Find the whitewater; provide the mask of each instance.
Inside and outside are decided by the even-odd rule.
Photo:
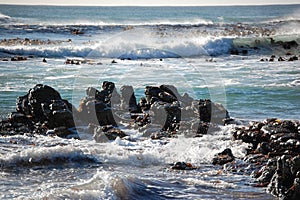
[[[145,86],[175,85],[180,94],[187,93],[195,99],[210,99],[225,106],[229,113],[239,124],[246,124],[252,120],[263,120],[267,118],[292,119],[299,120],[300,101],[300,61],[286,61],[293,56],[299,56],[300,32],[300,5],[204,7],[82,7],[26,6],[0,5],[0,114],[3,119],[11,112],[15,110],[17,97],[24,95],[37,84],[46,84],[56,89],[60,94],[77,108],[88,87],[94,87],[100,90],[103,81],[113,81],[118,92],[123,85],[132,85],[138,101],[144,95]],[[29,133],[22,135],[0,136],[0,199],[275,199],[262,188],[252,187],[253,181],[250,177],[238,172],[233,172],[211,164],[212,157],[226,148],[231,148],[238,164],[242,166],[248,144],[231,140],[231,130],[238,125],[220,126],[220,130],[196,138],[190,133],[160,140],[152,140],[145,128],[133,128],[127,123],[117,124],[130,138],[126,140],[121,138],[105,143],[97,143],[84,127],[78,128],[80,140],[46,136]],[[191,163],[197,169],[185,171],[172,170],[170,166],[178,161]],[[260,59],[270,59],[272,55],[276,56],[274,63]],[[289,46],[282,47],[283,42],[296,41]],[[24,56],[27,60],[17,61],[10,59]],[[68,59],[78,62],[78,64],[66,64]],[[284,62],[276,61],[280,57],[286,58]]]

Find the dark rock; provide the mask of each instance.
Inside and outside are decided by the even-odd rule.
[[[143,112],[149,110],[151,106],[151,104],[148,104],[147,100],[145,99],[147,98],[141,97],[139,103],[138,104],[138,108]]]
[[[102,90],[100,91],[92,87],[89,87],[86,91],[87,97],[83,98],[80,103],[80,105],[78,110],[79,112],[79,116],[82,121],[88,124],[89,123],[99,124],[101,126],[110,125],[117,126],[112,110],[111,104],[114,98],[115,102],[117,102],[121,99],[115,94],[115,87],[114,83],[106,81],[104,81],[102,85]]]
[[[212,160],[212,164],[215,165],[221,165],[234,161],[235,158],[232,153],[231,149],[228,148],[226,149],[220,153],[216,154]]]
[[[74,31],[73,29],[71,33],[75,35],[81,35],[85,33],[83,32],[78,29],[74,29]]]
[[[18,57],[13,57],[12,56],[11,61],[25,61],[29,59],[26,57],[20,56],[16,56]]]
[[[164,102],[171,103],[178,100],[177,99],[176,94],[177,90],[176,88],[172,86],[163,85],[159,87],[151,86],[146,86],[145,91],[146,98],[148,103],[151,104],[153,103],[153,99],[159,100]]]
[[[248,50],[244,49],[243,48],[242,53],[243,55],[247,55],[248,54]]]
[[[298,199],[300,193],[297,189],[299,186],[300,155],[299,157],[300,147],[300,138],[299,133],[300,121],[280,120],[273,118],[272,119],[268,119],[263,122],[252,122],[246,127],[237,127],[233,134],[234,139],[240,139],[245,142],[252,144],[245,158],[245,162],[254,164],[255,167],[259,166],[262,168],[255,172],[253,176],[258,183],[253,186],[268,187],[268,192],[281,199]]]
[[[177,162],[175,163],[174,163],[172,167],[171,168],[171,169],[180,170],[192,170],[197,168],[195,167],[190,163],[182,162]]]
[[[49,129],[46,133],[46,135],[53,136],[57,136],[59,137],[71,139],[71,138],[76,139],[80,139],[78,134],[76,130],[77,129],[73,129],[62,126],[63,127],[57,127],[53,129]]]
[[[224,124],[224,119],[229,118],[229,115],[227,110],[220,104],[214,103],[210,101],[212,100],[206,99],[204,100],[200,99],[199,104],[199,113],[200,121],[207,122],[212,122],[218,124]]]
[[[158,101],[154,103],[151,106],[150,110],[152,111],[152,115],[150,115],[151,119],[151,122],[155,124],[160,124],[162,127],[162,131],[170,131],[170,132],[174,131],[179,128],[179,124],[181,120],[181,111],[179,105],[175,102],[171,104]]]
[[[17,112],[13,112],[8,116],[8,120],[9,124],[1,124],[2,133],[6,132],[10,134],[23,134],[28,132],[38,134],[46,134],[48,129],[54,129],[58,127],[66,127],[66,129],[70,128],[75,127],[73,116],[76,111],[72,105],[67,100],[63,100],[58,92],[54,89],[46,85],[38,84],[34,88],[30,89],[26,95],[22,96],[17,99],[16,108]],[[64,137],[68,134],[62,134]]]
[[[288,61],[294,61],[298,60],[298,57],[297,56],[293,56],[289,58]]]
[[[30,109],[30,113],[33,118],[35,122],[41,121],[45,121],[46,119],[46,117],[42,109],[42,104],[50,104],[52,100],[62,100],[62,99],[59,93],[54,89],[53,88],[46,85],[39,84],[34,87],[34,88],[29,90],[28,99],[28,106]],[[21,110],[26,110],[27,106],[26,105],[24,109]]]
[[[231,51],[230,49],[230,54],[233,55],[239,55],[239,51],[236,49],[232,49]]]

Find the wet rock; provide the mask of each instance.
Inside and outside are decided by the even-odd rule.
[[[233,138],[242,140],[243,142],[250,143],[251,145],[245,158],[245,162],[250,163],[254,163],[255,168],[260,167],[262,168],[255,172],[253,176],[258,183],[253,186],[263,187],[267,187],[268,192],[281,199],[298,199],[300,192],[295,188],[299,188],[299,176],[298,178],[300,167],[300,158],[299,154],[300,150],[300,138],[299,133],[300,121],[283,120],[273,119],[264,120],[263,122],[251,122],[247,127],[237,127],[233,134]]]
[[[79,30],[80,29],[73,29],[71,33],[75,35],[80,35],[84,34],[84,32]]]
[[[272,38],[270,38],[271,42],[272,45],[276,46],[280,46],[284,48],[285,49],[297,48],[298,47],[298,43],[294,40],[290,41],[276,41]]]
[[[270,159],[266,164],[266,165],[261,168],[258,172],[255,172],[255,175],[252,176],[257,179],[255,181],[259,183],[253,186],[260,187],[266,187],[270,183],[273,176],[276,170],[276,168],[277,164],[276,159]]]
[[[168,138],[175,138],[176,136],[175,132],[171,133],[173,132],[164,131],[160,130],[160,131],[155,132],[150,135],[150,138],[154,140]]]
[[[11,61],[24,61],[28,60],[28,58],[23,56],[19,56],[15,57],[13,57],[12,56]]]
[[[42,104],[50,104],[52,100],[62,100],[61,96],[60,96],[59,92],[54,89],[53,88],[46,85],[39,84],[34,87],[34,88],[29,90],[28,97],[28,105],[25,105],[24,109],[20,109],[25,111],[28,107],[30,110],[30,114],[33,118],[35,122],[40,121],[45,121],[46,117],[42,109]]]
[[[71,64],[74,65],[72,64],[78,65],[82,64],[83,60],[77,59],[67,59],[64,64]]]
[[[102,126],[98,126],[94,128],[94,134],[93,138],[94,138],[96,142],[107,142],[111,140],[115,140],[117,137],[122,138],[123,138],[129,135],[127,135],[121,130],[117,128],[110,126],[106,126],[100,127]]]
[[[229,114],[227,110],[220,104],[215,103],[211,102],[212,101],[208,99],[202,100],[204,99],[200,99],[199,103],[198,114],[199,112],[200,121],[205,122],[212,122],[218,124],[224,124],[224,119],[229,118]]]
[[[74,115],[76,115],[76,109],[66,100],[62,99],[58,91],[46,85],[38,84],[34,88],[30,89],[27,94],[18,98],[16,104],[16,112],[9,113],[8,120],[9,124],[6,123],[1,125],[2,133],[6,132],[9,134],[22,134],[30,132],[37,134],[46,134],[47,130],[52,129],[59,127],[66,127],[66,129],[70,128],[75,127],[74,119]]]
[[[190,163],[182,162],[177,162],[175,163],[174,163],[172,167],[171,168],[171,169],[178,170],[192,170],[197,168],[195,167]]]
[[[204,122],[200,121],[198,125],[196,133],[196,137],[197,137],[207,134],[213,133],[221,130],[219,126],[217,124],[213,123]]]
[[[175,94],[174,93],[174,87],[173,90],[172,90],[171,86],[167,86],[163,85],[159,87],[151,86],[146,86],[145,91],[146,98],[148,103],[151,104],[155,101],[159,100],[160,101],[168,103],[171,103],[178,100]],[[155,98],[156,100],[154,100]]]
[[[76,109],[72,108],[70,104],[67,102],[63,100],[52,100],[50,104],[42,104],[42,109],[44,113],[44,114],[47,118],[47,127],[49,128],[53,128],[57,127],[64,126],[68,128],[75,127],[75,125],[73,117],[73,110],[76,111]]]
[[[289,58],[288,61],[297,61],[298,59],[298,57],[297,56],[293,56]]]
[[[134,91],[132,86],[123,86],[120,88],[121,98],[121,109],[126,110],[127,110],[134,113],[140,112],[137,105],[136,98],[134,94]]]
[[[80,139],[80,138],[75,128],[69,128],[62,126],[61,127],[57,127],[53,129],[49,129],[46,133],[46,135],[52,136],[56,136],[69,139],[73,138],[74,139]]]
[[[162,128],[162,131],[170,131],[170,132],[174,131],[179,128],[179,124],[181,120],[181,111],[179,106],[177,102],[172,103],[172,104],[159,101],[155,101],[151,106],[150,110],[152,114],[150,115],[151,119],[151,122],[155,124],[160,124]]]
[[[213,159],[212,160],[212,164],[215,165],[221,165],[234,161],[235,158],[232,153],[231,149],[228,148],[223,151],[215,155]]]
[[[113,98],[115,87],[114,83],[110,82],[104,81],[102,85],[102,90],[100,91],[92,87],[89,87],[86,91],[87,97],[83,98],[80,103],[79,110],[78,108],[79,114],[79,116],[82,121],[88,124],[89,123],[99,124],[100,126],[109,125],[117,126],[117,124],[114,117],[112,112],[112,108],[111,104],[114,99],[119,101],[119,97],[115,98]]]
[[[229,119],[227,110],[220,104],[214,103],[209,100],[204,100],[196,101],[187,94],[181,96],[178,92],[177,88],[171,85],[151,86],[146,86],[145,91],[146,98],[142,97],[137,105],[133,86],[125,86],[121,87],[121,96],[117,93],[114,82],[103,81],[101,90],[91,87],[87,88],[86,95],[81,101],[78,110],[66,100],[62,99],[58,91],[46,85],[38,84],[25,95],[18,98],[16,104],[16,108],[17,112],[12,114],[6,121],[2,119],[1,124],[2,134],[17,134],[20,132],[25,131],[37,134],[60,135],[62,138],[71,133],[69,130],[75,127],[75,119],[77,126],[86,126],[91,123],[102,127],[109,126],[117,127],[117,122],[124,122],[137,129],[141,127],[146,127],[150,124],[160,128],[159,134],[153,135],[153,139],[168,137],[175,137],[176,133],[181,134],[190,131],[195,131],[194,136],[198,137],[211,131],[219,131],[218,123],[224,124],[223,120]],[[180,130],[180,125],[184,125],[182,130]]]

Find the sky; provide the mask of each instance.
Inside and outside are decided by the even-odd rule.
[[[172,5],[176,6],[181,5],[181,6],[190,5],[250,5],[273,4],[300,4],[300,0],[284,0],[286,1],[278,0],[249,0],[245,1],[239,0],[226,0],[228,1],[220,0],[206,0],[202,1],[196,0],[164,0],[166,1],[158,0],[150,0],[152,1],[146,0],[50,0],[0,0],[0,4],[12,4],[35,5],[98,5],[102,6],[109,5],[111,6],[116,5],[120,5],[124,6],[129,5],[138,5],[143,6],[150,5],[154,6],[159,5],[168,5],[172,6]]]

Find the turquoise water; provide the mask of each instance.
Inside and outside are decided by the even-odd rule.
[[[300,61],[288,62],[260,62],[260,58],[268,58],[272,55],[287,57],[286,53],[299,56],[299,46],[285,49],[271,43],[271,37],[276,41],[296,41],[300,46],[300,5],[276,6],[198,7],[66,7],[44,6],[8,6],[0,5],[0,113],[3,117],[15,109],[16,97],[24,95],[36,84],[41,83],[49,85],[58,90],[62,96],[77,107],[81,98],[85,96],[85,89],[90,86],[100,89],[102,81],[115,81],[118,90],[123,85],[133,85],[138,101],[144,94],[144,87],[148,85],[172,84],[177,87],[180,93],[186,92],[195,99],[209,98],[224,105],[228,109],[230,116],[239,120],[262,120],[266,118],[294,119],[299,120],[300,100]],[[56,199],[68,198],[73,199],[165,199],[169,198],[182,199],[273,199],[262,189],[249,186],[252,180],[247,176],[228,173],[218,174],[219,167],[212,166],[210,162],[213,155],[229,147],[241,164],[247,146],[231,140],[230,132],[231,126],[222,127],[221,131],[198,138],[180,138],[164,141],[155,141],[142,137],[142,131],[130,129],[123,126],[125,132],[133,137],[135,141],[118,140],[108,143],[96,143],[91,136],[83,132],[80,140],[69,140],[39,136],[34,137],[22,136],[0,137],[0,180],[4,183],[0,187],[1,199],[39,199],[43,198]],[[185,173],[169,171],[169,164],[178,161],[191,162],[200,169]],[[65,65],[66,58],[86,60],[90,62],[79,65]],[[16,56],[28,56],[28,61],[1,61]],[[232,55],[232,50],[247,50],[247,54]],[[84,34],[73,35],[74,28]],[[25,166],[21,163],[30,161],[32,166]],[[87,162],[88,158],[93,158],[99,162]],[[41,61],[46,57],[47,63]],[[11,143],[19,140],[19,144]],[[112,64],[112,59],[118,63]]]

